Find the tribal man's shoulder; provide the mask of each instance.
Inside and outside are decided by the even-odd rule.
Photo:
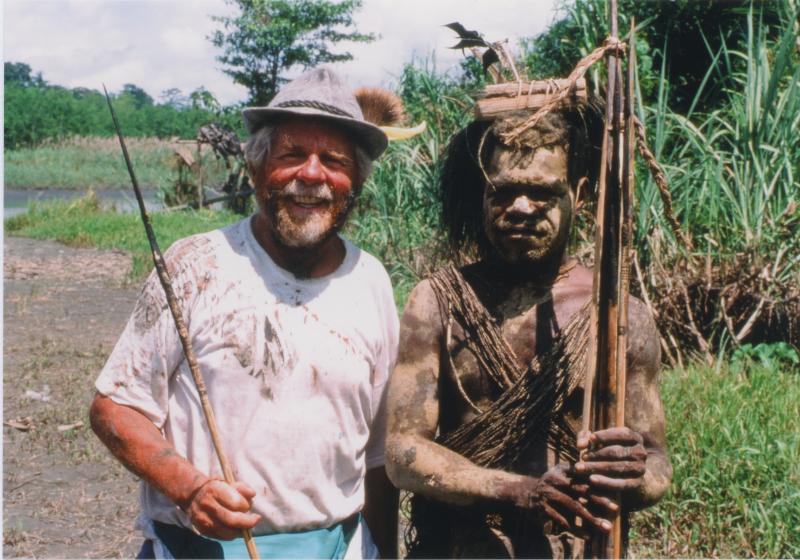
[[[408,297],[400,323],[400,342],[398,360],[398,364],[415,364],[425,360],[435,352],[442,339],[443,331],[443,323],[438,300],[430,279],[425,279],[416,285]]]
[[[427,278],[418,283],[411,291],[406,302],[401,321],[403,327],[415,329],[422,329],[428,331],[432,329],[441,329],[442,319],[439,300],[433,285],[433,279]]]
[[[650,309],[647,304],[637,297],[630,295],[628,302],[628,316],[629,330],[644,331],[651,336],[657,336],[658,333],[655,321]]]

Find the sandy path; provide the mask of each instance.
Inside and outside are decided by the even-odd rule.
[[[87,408],[93,393],[93,381],[121,331],[134,304],[138,288],[125,283],[131,261],[124,253],[71,248],[54,242],[8,237],[4,239],[3,420],[33,425],[26,431],[4,425],[3,472],[3,556],[8,557],[132,557],[138,550],[140,538],[132,529],[137,507],[137,486],[135,478],[115,462],[88,429]],[[82,421],[84,425],[60,431],[58,426],[72,425]]]

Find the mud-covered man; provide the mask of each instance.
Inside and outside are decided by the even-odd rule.
[[[583,396],[581,386],[586,362],[592,273],[566,254],[579,197],[591,192],[600,134],[595,111],[575,106],[552,112],[510,146],[501,137],[529,117],[531,112],[513,113],[489,123],[473,122],[450,142],[442,181],[443,215],[454,251],[478,255],[469,265],[448,267],[414,287],[401,321],[400,356],[389,390],[389,434],[387,438],[387,469],[394,484],[414,493],[407,544],[410,557],[552,557],[581,554],[587,527],[609,532],[612,513],[644,508],[661,498],[671,480],[671,467],[665,452],[664,415],[657,384],[660,356],[657,332],[650,314],[637,299],[630,298],[626,426],[579,435]]]
[[[395,556],[397,497],[384,471],[385,388],[396,357],[398,322],[389,279],[381,263],[338,234],[375,160],[386,149],[387,139],[381,128],[365,119],[355,94],[331,71],[316,68],[291,82],[265,107],[247,108],[242,115],[251,134],[245,152],[256,189],[257,209],[254,215],[223,229],[179,240],[165,256],[219,427],[221,441],[237,482],[231,486],[224,481],[199,401],[161,286],[153,273],[146,282],[131,319],[97,381],[97,393],[90,411],[93,429],[114,455],[142,479],[138,525],[145,538],[140,557],[247,557],[240,531],[251,528],[262,557],[364,558],[382,555]]]

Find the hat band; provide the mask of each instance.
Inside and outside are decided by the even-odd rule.
[[[351,114],[336,107],[322,102],[310,100],[291,100],[276,104],[274,107],[281,108],[304,107],[318,109],[322,111],[336,115],[350,118],[354,118]]]

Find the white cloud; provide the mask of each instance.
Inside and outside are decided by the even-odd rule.
[[[176,87],[186,94],[203,85],[226,104],[246,99],[246,91],[222,72],[215,57],[220,53],[206,38],[218,25],[208,16],[231,13],[231,7],[220,0],[4,0],[4,60],[28,63],[36,71],[41,71],[48,82],[71,87],[87,87],[99,89],[104,82],[111,91],[119,90],[125,83],[137,84],[157,99],[163,90]],[[513,46],[518,38],[541,32],[552,19],[552,0],[365,0],[363,9],[355,15],[359,31],[378,33],[381,39],[371,44],[342,45],[342,50],[351,51],[355,60],[337,66],[352,84],[391,85],[405,63],[414,55],[425,58],[435,51],[437,67],[443,70],[458,65],[462,53],[446,49],[456,42],[454,33],[441,26],[457,20],[469,29],[476,29],[492,40],[508,38]]]

